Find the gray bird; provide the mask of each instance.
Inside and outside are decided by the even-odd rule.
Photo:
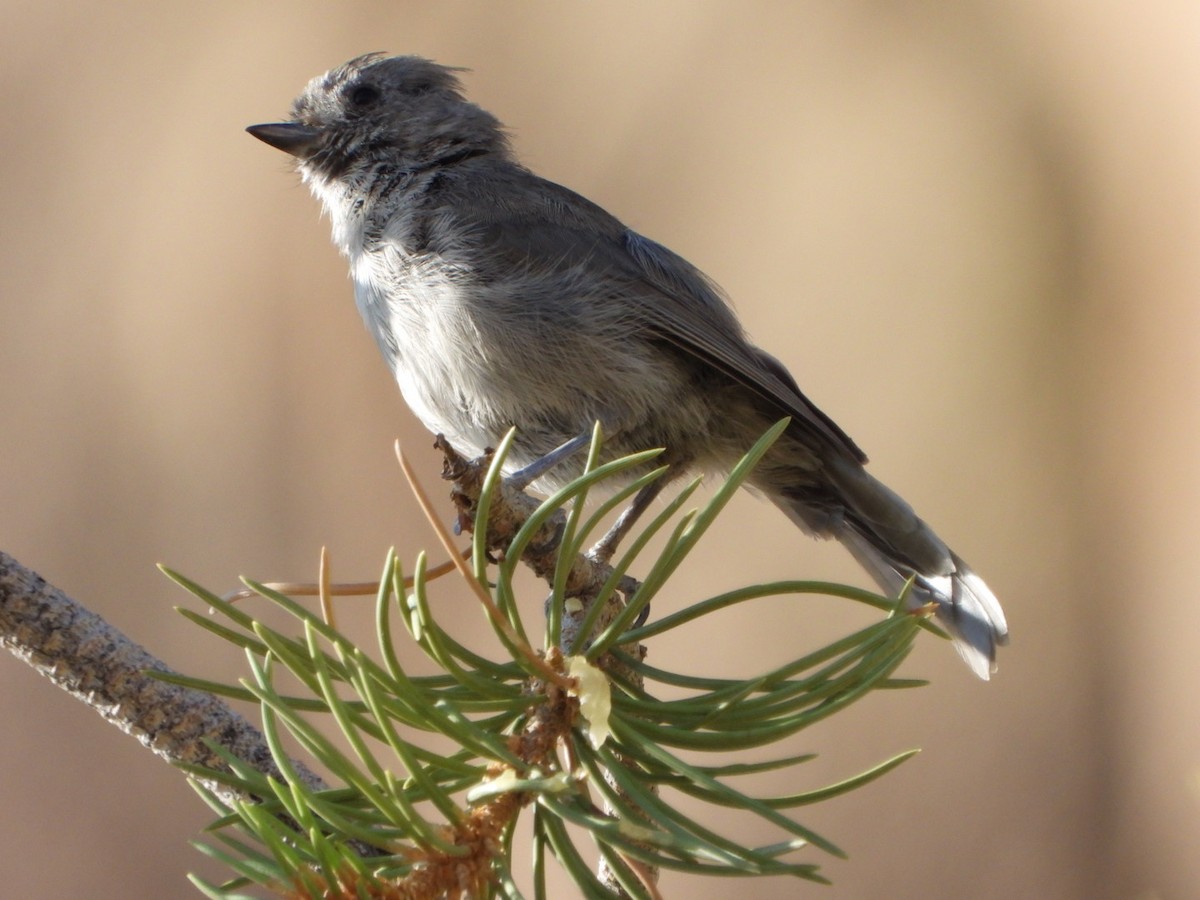
[[[834,422],[807,400],[780,361],[751,344],[717,286],[682,257],[629,229],[602,208],[560,185],[542,179],[517,162],[498,119],[465,99],[454,70],[422,58],[368,54],[314,79],[294,102],[290,121],[249,127],[250,134],[296,157],[300,174],[332,219],[333,240],[350,262],[357,305],[412,410],[432,432],[444,434],[458,448],[479,453],[516,425],[516,439],[509,462],[543,486],[556,487],[579,473],[592,425],[601,422],[609,458],[660,446],[673,474],[691,469],[727,471],[772,424],[788,415],[791,424],[750,477],[750,484],[810,535],[836,538],[893,596],[912,578],[911,603],[931,603],[968,666],[984,680],[995,670],[996,646],[1007,641],[1006,619],[993,593],[899,496],[865,471],[866,456]],[[666,482],[664,477],[639,494],[598,550],[604,557]]]

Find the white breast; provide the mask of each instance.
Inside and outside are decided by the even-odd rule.
[[[473,373],[478,373],[483,342],[461,296],[463,288],[442,262],[418,258],[403,259],[391,248],[369,254],[360,254],[351,260],[357,304],[367,326],[373,334],[411,410],[431,432],[445,434],[457,447],[477,453],[498,440],[494,425],[489,427],[490,411],[479,407],[490,395],[490,385],[472,382]]]

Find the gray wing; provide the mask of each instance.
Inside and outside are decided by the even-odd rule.
[[[459,198],[475,211],[474,231],[484,247],[475,264],[483,269],[515,267],[523,271],[574,272],[584,269],[622,285],[624,301],[631,303],[634,319],[652,335],[740,383],[780,414],[793,417],[793,428],[814,433],[861,464],[868,458],[830,418],[804,397],[791,375],[774,357],[751,344],[716,285],[682,257],[631,230],[595,204],[565,188],[521,170],[479,180]]]
[[[793,377],[776,358],[751,344],[715,284],[691,264],[665,247],[626,228],[623,238],[624,248],[657,292],[644,306],[643,314],[652,328],[672,344],[721,370],[797,421],[810,425],[861,463],[866,463],[867,457],[833,421],[803,395]]]

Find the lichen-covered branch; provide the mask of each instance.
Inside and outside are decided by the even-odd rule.
[[[211,741],[266,775],[279,775],[261,731],[221,700],[209,693],[160,681],[149,673],[170,671],[166,665],[113,626],[9,556],[0,551],[0,644],[56,684],[168,762],[190,764],[226,771],[225,762],[204,743]],[[207,784],[225,802],[250,799],[221,784]],[[299,762],[292,763],[312,788],[323,788],[321,780]]]

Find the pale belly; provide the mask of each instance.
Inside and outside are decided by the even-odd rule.
[[[373,333],[410,409],[432,433],[444,435],[459,451],[474,455],[496,445],[514,425],[518,431],[506,468],[520,468],[601,423],[606,439],[605,458],[653,448],[704,444],[695,439],[709,429],[709,405],[691,388],[689,371],[678,360],[623,327],[574,327],[561,317],[540,320],[518,304],[530,294],[509,282],[502,295],[477,284],[467,300],[462,285],[436,271],[415,271],[398,286],[396,277],[388,278],[389,292],[379,290],[370,270],[356,271],[356,299],[368,329]],[[568,479],[582,462],[582,454],[555,473]]]

